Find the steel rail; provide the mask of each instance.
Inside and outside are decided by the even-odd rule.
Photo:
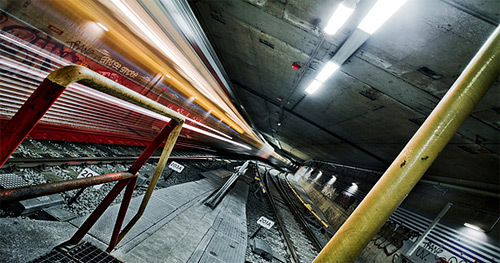
[[[285,200],[288,205],[290,208],[290,210],[295,217],[299,222],[302,227],[303,227],[304,231],[318,252],[322,250],[323,246],[316,236],[314,234],[309,225],[305,220],[301,213],[298,212],[298,208],[294,205],[288,193],[286,193],[285,187],[282,182],[278,177],[275,181],[275,179],[271,177],[271,181],[275,186],[281,196],[283,200]]]
[[[4,167],[15,166],[25,168],[29,168],[36,167],[42,165],[51,165],[49,166],[66,164],[69,165],[79,165],[87,163],[89,164],[102,163],[130,162],[135,161],[139,156],[119,156],[117,157],[72,157],[50,158],[10,158],[4,165]],[[170,160],[207,160],[215,158],[226,158],[219,156],[170,156]],[[159,160],[161,156],[151,156],[149,160]]]
[[[259,171],[258,166],[256,166],[256,170],[260,178],[262,179],[265,189],[267,189],[267,197],[273,211],[279,229],[283,236],[284,242],[285,240],[285,245],[291,257],[292,263],[300,263],[300,261],[295,248],[292,241],[291,242],[290,236],[285,227],[283,220],[279,214],[277,210],[275,201],[270,191],[270,188],[268,182],[269,173],[267,170],[264,174],[264,176],[261,175]]]

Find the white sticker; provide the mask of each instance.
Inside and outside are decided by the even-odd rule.
[[[184,166],[174,161],[173,161],[169,164],[169,168],[170,168],[175,171],[179,173],[183,172]]]
[[[89,168],[86,168],[82,170],[77,177],[78,178],[85,178],[94,176],[98,176],[99,175],[98,173],[94,171]],[[100,185],[96,185],[92,186],[96,189],[100,189],[102,185],[103,184],[98,184]]]
[[[258,219],[257,223],[262,226],[266,228],[266,229],[270,229],[274,224],[275,222],[266,218],[267,217],[262,216]]]

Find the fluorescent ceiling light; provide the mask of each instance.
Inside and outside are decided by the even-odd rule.
[[[334,12],[328,23],[324,29],[325,33],[332,35],[336,33],[344,24],[351,15],[354,10],[354,9],[346,7],[341,3]]]
[[[358,28],[370,34],[372,34],[398,10],[406,0],[378,0],[359,25]]]
[[[104,30],[107,31],[109,31],[109,29],[105,26],[99,22],[95,23]]]
[[[309,94],[311,94],[315,92],[323,83],[315,79],[308,87],[305,91],[306,92]]]
[[[483,230],[483,229],[479,227],[468,223],[464,223],[464,227],[465,226],[472,229],[477,230],[475,231],[485,232],[485,230]]]
[[[340,66],[330,61],[329,60],[317,76],[316,79],[317,80],[323,83],[324,82],[336,71],[337,71],[339,67]]]

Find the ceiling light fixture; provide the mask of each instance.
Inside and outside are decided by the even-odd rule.
[[[308,87],[305,91],[306,92],[309,94],[313,94],[316,90],[320,88],[323,83],[315,79]]]
[[[332,35],[333,35],[341,28],[351,15],[352,14],[354,10],[353,8],[349,8],[344,5],[341,3],[336,9],[324,29],[325,33]]]
[[[321,87],[324,82],[336,71],[337,71],[340,66],[334,62],[328,61],[326,64],[317,76],[305,91],[309,94],[311,94]]]
[[[403,5],[406,0],[378,0],[372,8],[358,26],[358,28],[369,34],[373,34],[383,24]]]
[[[475,225],[467,223],[464,223],[464,227],[465,226],[474,230],[482,232],[484,232],[486,231],[481,228]]]
[[[96,22],[97,25],[101,28],[106,31],[109,31],[109,29],[105,26],[99,22]]]
[[[329,60],[317,76],[316,79],[317,80],[323,83],[324,82],[336,71],[337,71],[340,66],[337,64],[330,61]]]
[[[358,185],[356,183],[352,183],[352,185],[346,190],[346,194],[350,196],[354,194],[358,189]]]

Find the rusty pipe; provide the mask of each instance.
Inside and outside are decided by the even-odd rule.
[[[57,193],[91,186],[118,180],[123,180],[135,177],[138,175],[127,172],[120,172],[118,173],[114,173],[84,178],[41,184],[0,191],[0,202],[22,200]]]

